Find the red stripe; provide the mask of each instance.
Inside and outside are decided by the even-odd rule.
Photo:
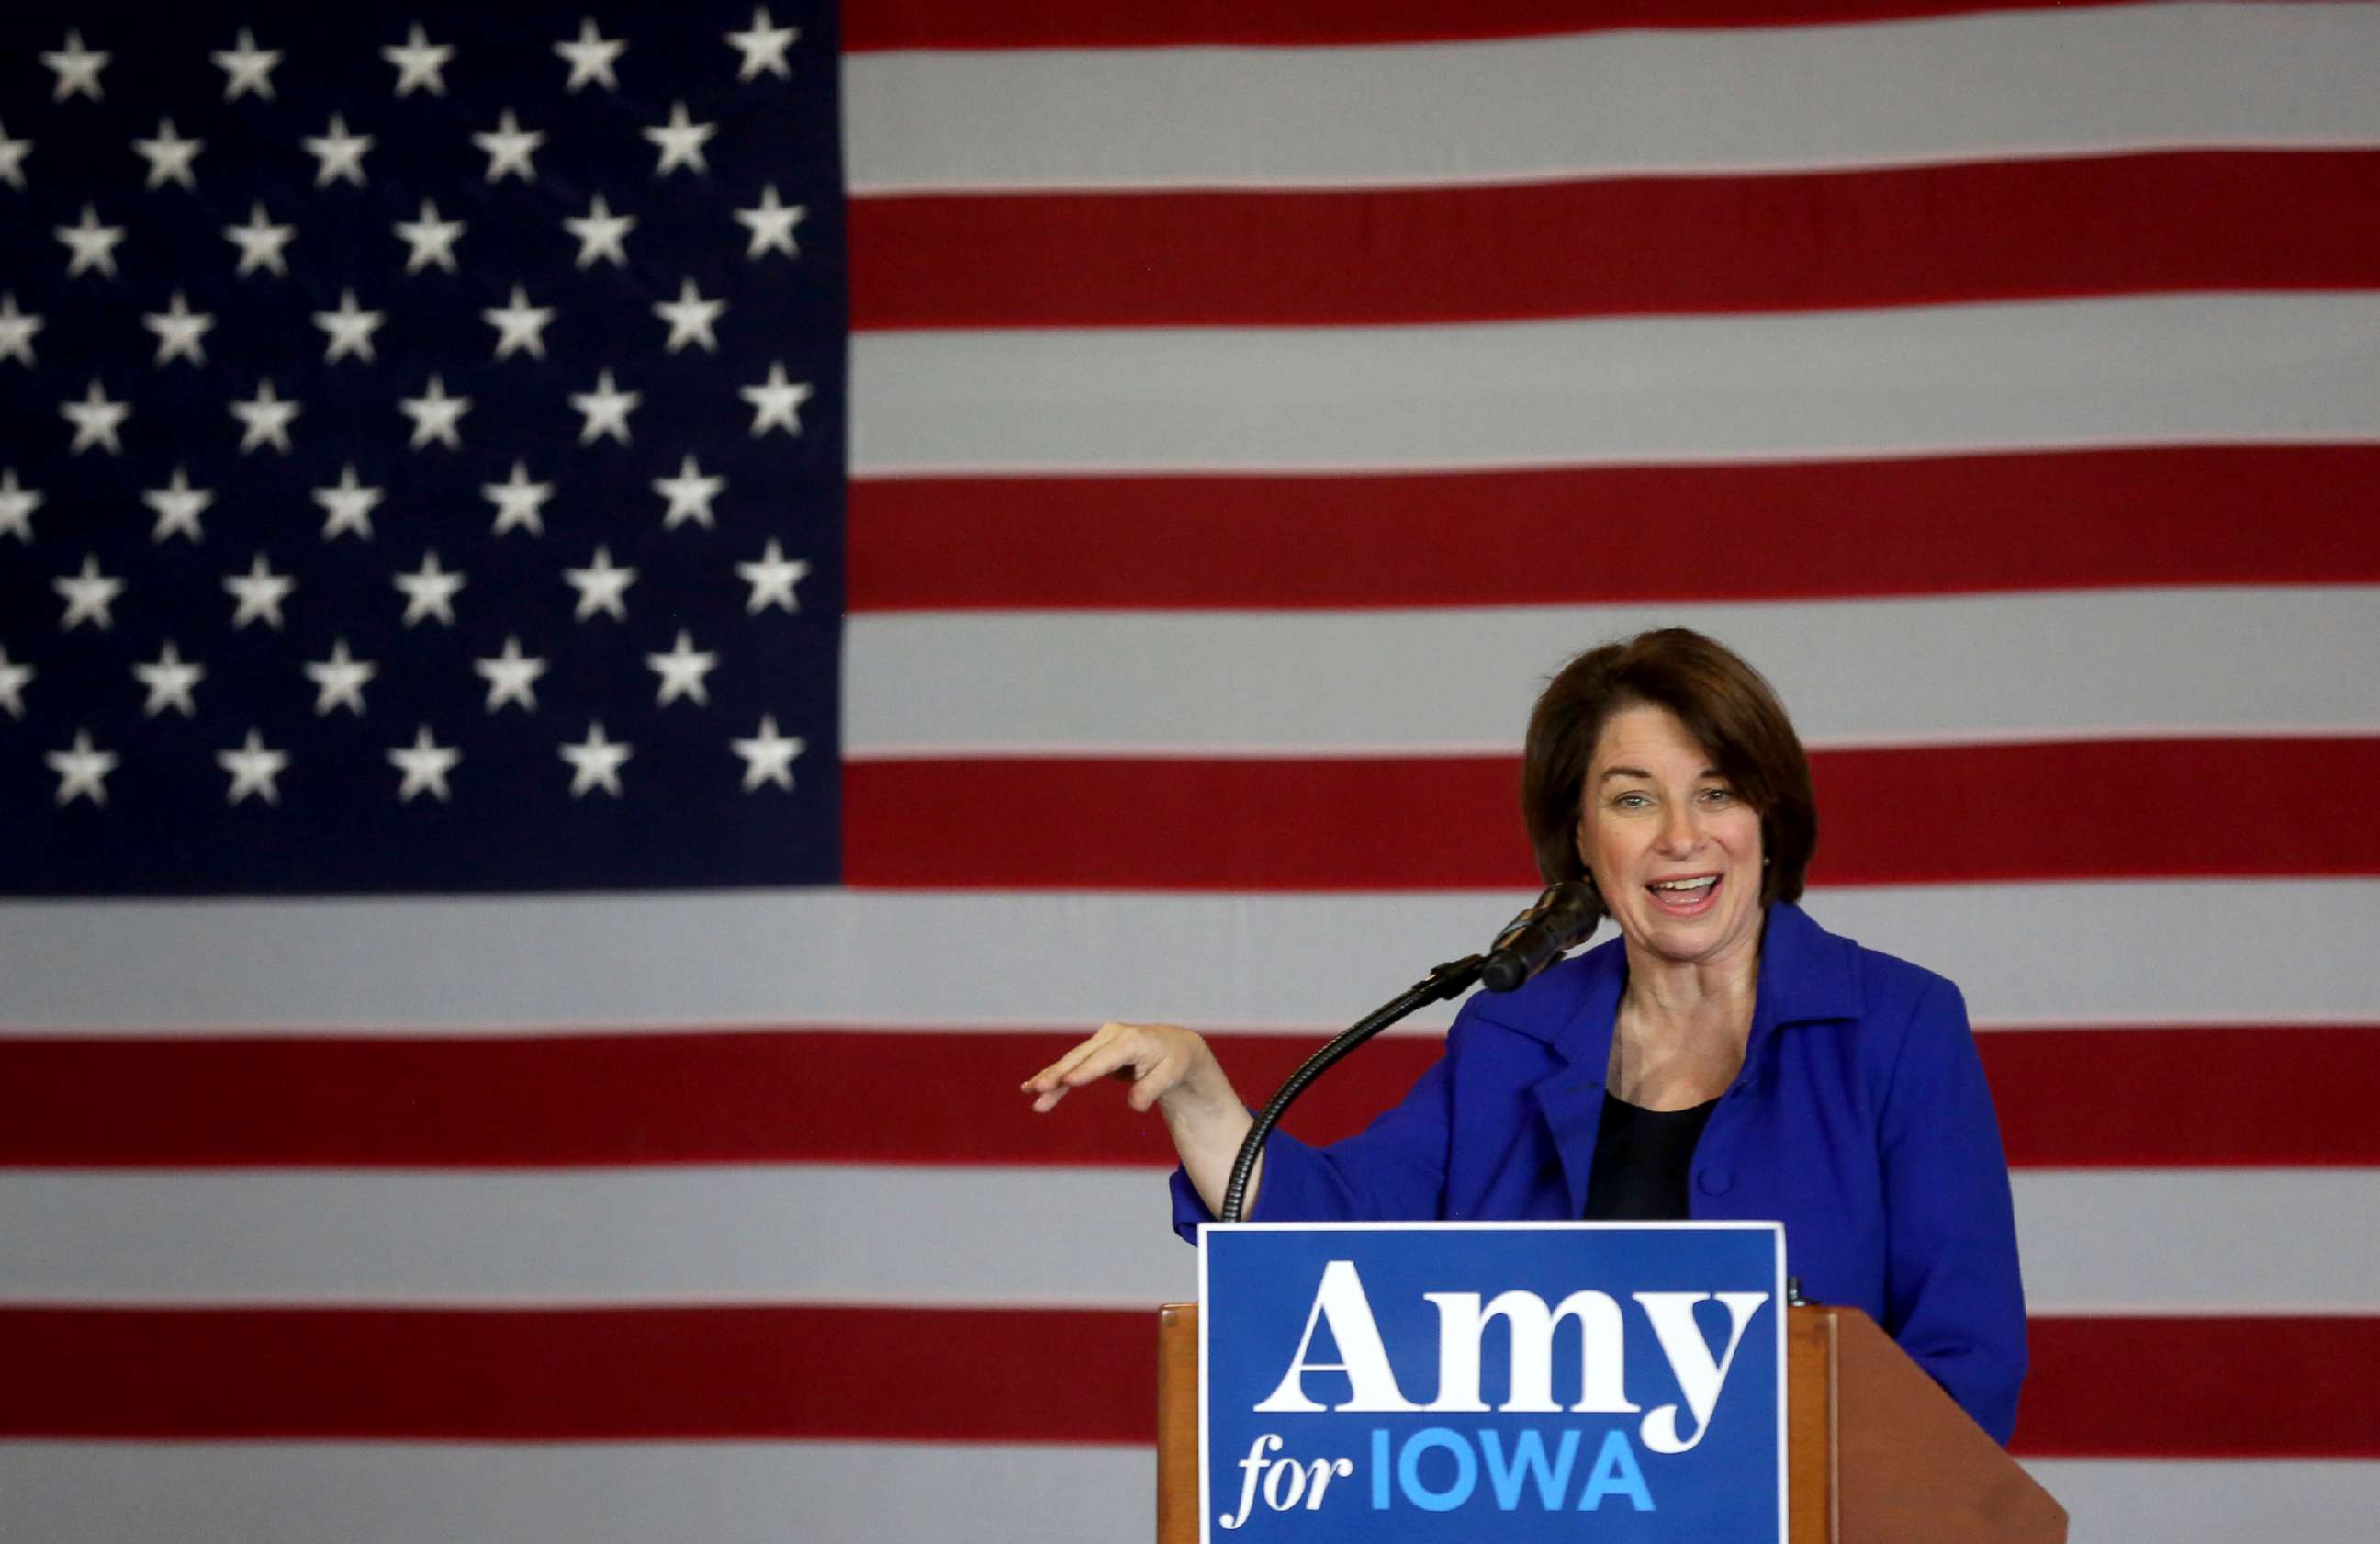
[[[2022,1397],[2013,1451],[2025,1457],[2259,1458],[2369,1458],[2380,1456],[2380,1403],[2370,1395],[2370,1369],[2380,1365],[2380,1318],[2116,1318],[2034,1319],[2030,1325],[2031,1372]]]
[[[0,1437],[139,1439],[433,1439],[465,1441],[809,1439],[1147,1443],[1154,1438],[1154,1313],[1138,1310],[889,1309],[794,1307],[487,1310],[0,1308]],[[2094,1319],[2034,1319],[2032,1369],[2022,1405],[2015,1450],[2027,1457],[2380,1457],[2380,1403],[2369,1398],[2368,1368],[2380,1363],[2380,1318]]]
[[[889,1439],[922,1441],[1147,1441],[1153,1436],[1154,1315],[1135,1312],[1003,1309],[883,1309],[808,1306],[503,1310],[0,1308],[0,1436],[63,1438],[363,1438],[513,1441],[626,1439]]]
[[[1796,310],[2176,291],[2356,288],[2380,284],[2380,151],[2173,152],[1816,173],[1319,191],[1071,192],[859,198],[849,206],[853,320],[857,328],[1381,324],[1627,314]]]
[[[1528,889],[1536,883],[1517,816],[1518,760],[1499,755],[1427,757],[881,760],[850,764],[844,787],[845,881],[871,887],[1229,890]],[[2240,876],[2380,874],[2380,822],[2338,819],[2338,790],[2380,786],[2380,737],[2070,742],[1822,751],[1811,757],[1823,825],[1812,881],[1835,885]],[[2222,796],[2252,777],[2253,795]]]
[[[853,611],[1008,609],[1354,608],[1764,600],[2135,586],[2380,582],[2380,522],[2371,518],[2372,489],[2380,486],[2380,445],[2147,448],[1853,462],[1572,468],[1395,475],[944,478],[855,481],[850,490],[849,585]],[[1682,570],[1671,544],[1584,540],[1586,523],[1694,532],[1695,562]]]
[[[790,1031],[497,1039],[0,1039],[0,1167],[529,1167],[781,1162],[1170,1167],[1173,1152],[1159,1118],[1132,1114],[1115,1089],[1088,1089],[1049,1116],[1032,1116],[1013,1090],[1089,1026],[993,1033]],[[2025,1167],[2380,1166],[2380,1026],[2129,1027],[1985,1033],[1979,1038],[2011,1164]],[[1288,1128],[1315,1143],[1350,1135],[1399,1099],[1439,1052],[1435,1036],[1380,1040],[1316,1086],[1293,1111]],[[1254,1101],[1274,1089],[1321,1037],[1218,1034],[1209,1038],[1241,1091]],[[852,1100],[849,1088],[900,1088],[900,1099]]]
[[[846,53],[903,48],[1145,47],[1184,44],[1313,45],[1441,41],[1549,34],[1625,28],[1771,27],[1886,20],[2043,8],[2081,9],[2070,0],[1185,0],[1161,7],[1117,5],[1109,0],[1016,0],[992,6],[971,0],[848,0],[843,8],[843,47]]]

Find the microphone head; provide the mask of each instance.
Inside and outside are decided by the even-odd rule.
[[[1514,991],[1595,931],[1606,912],[1595,889],[1583,881],[1572,881],[1551,885],[1499,935],[1481,971],[1481,982],[1490,991]]]

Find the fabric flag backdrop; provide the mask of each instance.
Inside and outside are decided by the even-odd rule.
[[[1825,924],[1953,976],[1973,1008],[2016,1173],[2034,1353],[2015,1447],[2075,1513],[2077,1539],[2363,1538],[2380,1501],[2380,10],[2368,6],[1483,3],[742,5],[142,8],[42,0],[0,26],[0,1538],[50,1541],[1120,1539],[1149,1526],[1153,1303],[1189,1293],[1192,1258],[1164,1226],[1162,1128],[1095,1094],[1030,1119],[1014,1084],[1099,1018],[1160,1016],[1206,1027],[1252,1097],[1318,1037],[1488,933],[1534,886],[1513,811],[1514,746],[1535,685],[1573,650],[1657,622],[1710,629],[1770,673],[1813,747],[1825,826],[1808,906]],[[1296,1128],[1335,1136],[1397,1095],[1433,1052],[1428,1025],[1375,1046],[1300,1107]]]

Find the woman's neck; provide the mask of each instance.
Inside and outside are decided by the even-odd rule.
[[[1756,1001],[1758,955],[1756,939],[1732,958],[1681,962],[1641,951],[1632,941],[1627,947],[1629,975],[1618,1013],[1609,1070],[1609,1087],[1617,1097],[1647,1109],[1684,1109],[1721,1094],[1741,1068]]]
[[[1682,962],[1660,956],[1629,940],[1625,946],[1628,969],[1622,1009],[1648,1027],[1674,1026],[1687,1027],[1720,1020],[1748,1024],[1757,992],[1758,940],[1756,936],[1724,957]]]

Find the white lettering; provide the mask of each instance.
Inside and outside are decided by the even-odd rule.
[[[1252,1408],[1258,1413],[1315,1413],[1326,1408],[1307,1396],[1302,1380],[1310,1370],[1344,1372],[1351,1383],[1351,1397],[1331,1409],[1366,1413],[1410,1412],[1418,1408],[1405,1398],[1397,1383],[1366,1295],[1352,1260],[1328,1261],[1299,1343],[1282,1380],[1273,1392]],[[1318,1322],[1326,1321],[1342,1360],[1335,1364],[1306,1361]]]
[[[1620,1306],[1609,1295],[1589,1289],[1572,1293],[1553,1310],[1535,1293],[1509,1289],[1482,1306],[1477,1293],[1425,1293],[1439,1312],[1439,1382],[1437,1399],[1426,1408],[1433,1412],[1478,1413],[1490,1408],[1480,1400],[1481,1344],[1488,1320],[1500,1317],[1510,1325],[1511,1353],[1508,1397],[1499,1409],[1507,1413],[1552,1413],[1560,1409],[1552,1397],[1552,1337],[1562,1319],[1575,1318],[1581,1330],[1581,1399],[1568,1408],[1577,1412],[1632,1413],[1640,1409],[1624,1392],[1624,1331]]]
[[[1220,1526],[1227,1529],[1235,1529],[1242,1526],[1252,1513],[1260,1475],[1265,1465],[1267,1453],[1286,1445],[1278,1434],[1267,1433],[1257,1438],[1247,1455],[1237,1462],[1244,1471],[1244,1485],[1238,1511],[1219,1517]]]
[[[1694,1436],[1681,1439],[1677,1428],[1678,1408],[1674,1404],[1657,1406],[1644,1417],[1639,1433],[1648,1448],[1664,1454],[1688,1452],[1700,1442],[1750,1318],[1769,1299],[1766,1293],[1723,1292],[1715,1295],[1730,1310],[1730,1327],[1725,1351],[1716,1363],[1694,1316],[1694,1306],[1714,1295],[1702,1293],[1651,1292],[1630,1295],[1645,1311],[1695,1422]]]

